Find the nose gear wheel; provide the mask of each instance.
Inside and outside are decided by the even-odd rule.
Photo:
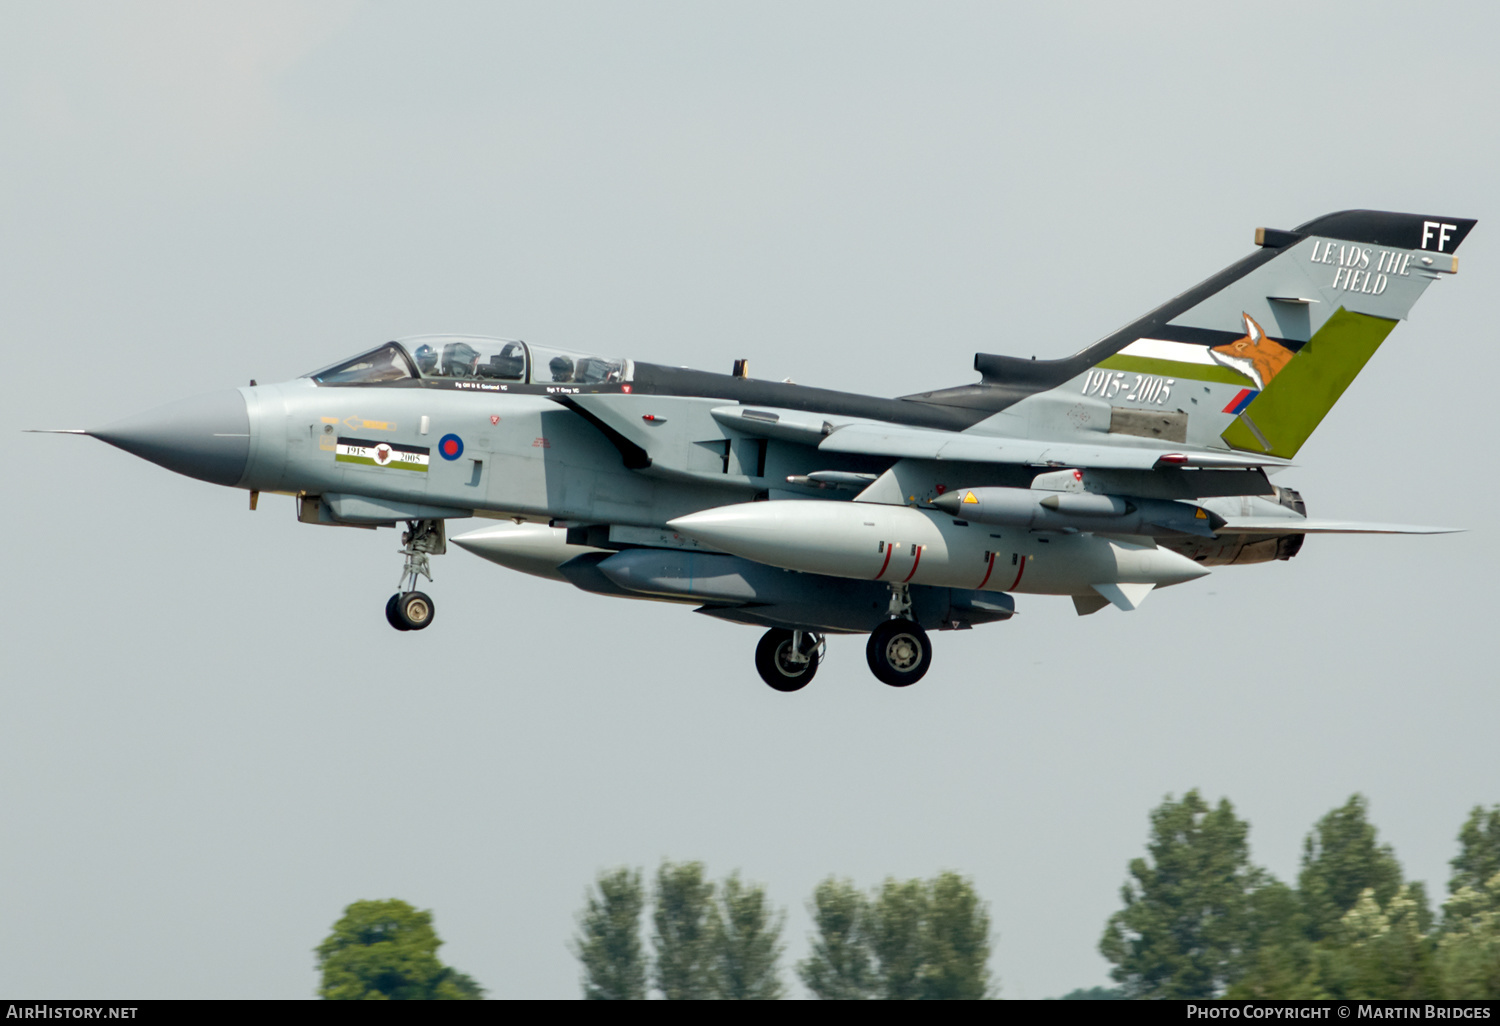
[[[396,596],[395,613],[405,630],[421,630],[430,625],[435,614],[435,607],[429,596],[420,591],[412,591]]]

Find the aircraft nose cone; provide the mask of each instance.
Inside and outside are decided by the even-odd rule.
[[[246,401],[239,390],[224,390],[181,400],[88,432],[94,437],[175,472],[212,483],[233,486],[243,478],[250,450],[250,427]]]

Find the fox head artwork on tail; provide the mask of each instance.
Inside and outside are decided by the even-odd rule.
[[[1258,323],[1246,313],[1243,317],[1245,336],[1232,342],[1209,348],[1210,355],[1221,365],[1243,373],[1253,381],[1257,391],[1263,390],[1271,379],[1292,360],[1294,352],[1267,338]]]

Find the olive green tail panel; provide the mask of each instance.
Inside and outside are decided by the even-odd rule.
[[[1352,312],[1340,307],[1220,436],[1235,449],[1287,458],[1293,457],[1395,326],[1396,320]]]

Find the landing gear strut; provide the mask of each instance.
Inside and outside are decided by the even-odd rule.
[[[889,613],[891,617],[873,630],[867,644],[867,661],[871,671],[880,681],[894,687],[906,687],[919,681],[930,667],[932,656],[931,644],[924,630],[911,617],[911,602],[906,585],[893,585]]]
[[[398,593],[390,597],[386,605],[386,617],[391,626],[401,631],[425,629],[431,622],[435,614],[435,605],[428,595],[416,590],[418,578],[424,577],[431,581],[429,556],[443,554],[446,550],[444,520],[414,520],[408,522],[408,528],[402,535],[404,562]]]
[[[805,687],[814,676],[824,654],[825,643],[821,635],[811,631],[772,629],[763,636],[757,647],[755,659],[757,670],[768,685],[780,692],[793,692]]]

